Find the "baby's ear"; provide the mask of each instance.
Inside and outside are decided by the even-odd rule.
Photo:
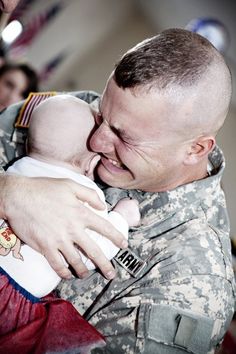
[[[213,149],[215,145],[215,137],[213,136],[201,136],[196,139],[196,140],[192,142],[188,149],[185,159],[185,164],[189,165],[193,165],[200,162],[203,158],[206,158]]]

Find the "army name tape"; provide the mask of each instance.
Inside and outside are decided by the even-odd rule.
[[[129,249],[123,249],[125,250],[121,250],[115,257],[116,262],[122,267],[130,274],[135,277],[141,272],[146,265],[146,262],[144,261],[133,252]]]

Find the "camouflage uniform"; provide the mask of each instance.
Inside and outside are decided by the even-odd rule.
[[[125,196],[136,198],[139,202],[141,214],[141,227],[131,228],[129,236],[129,250],[120,251],[113,263],[118,273],[114,280],[108,281],[99,272],[92,272],[86,280],[74,279],[62,282],[58,290],[61,296],[71,301],[85,318],[106,336],[107,348],[94,349],[93,353],[116,353],[179,354],[187,352],[198,354],[213,353],[215,347],[221,340],[228,327],[234,311],[234,275],[232,269],[228,219],[224,196],[220,183],[224,165],[222,151],[217,147],[209,158],[214,167],[211,174],[208,178],[181,186],[171,191],[156,193],[150,193],[134,190],[128,191],[112,188],[105,189],[107,200],[111,207],[115,205],[117,201]]]

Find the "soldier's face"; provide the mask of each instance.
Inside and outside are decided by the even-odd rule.
[[[123,89],[118,87],[113,79],[110,78],[101,99],[100,106],[100,111],[96,114],[97,128],[90,140],[91,149],[101,154],[101,160],[98,167],[98,173],[100,178],[106,183],[111,186],[129,189],[139,189],[145,191],[154,192],[175,188],[180,182],[184,158],[186,151],[186,144],[181,139],[179,135],[175,133],[175,128],[170,123],[169,115],[170,111],[168,100],[157,93],[151,91],[147,93],[140,91],[135,92],[130,89]]]
[[[0,0],[0,10],[4,12],[12,12],[16,7],[20,0]]]

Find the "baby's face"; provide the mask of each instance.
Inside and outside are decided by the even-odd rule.
[[[78,139],[79,143],[78,156],[78,161],[81,173],[93,180],[94,178],[94,171],[98,162],[100,159],[100,155],[92,151],[89,146],[89,140],[95,128],[95,120],[91,110],[89,106],[86,108],[88,109],[78,110],[78,121],[80,121],[78,131]]]

